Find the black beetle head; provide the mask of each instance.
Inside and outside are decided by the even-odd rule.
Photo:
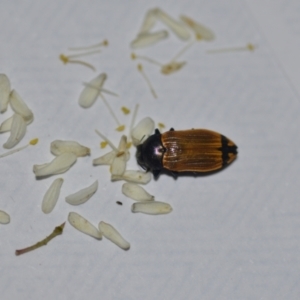
[[[148,171],[150,170],[153,171],[160,171],[163,167],[162,160],[165,150],[162,144],[161,139],[161,134],[159,133],[155,133],[155,134],[149,137],[144,143],[137,146],[137,149],[136,156],[138,164],[144,169]]]

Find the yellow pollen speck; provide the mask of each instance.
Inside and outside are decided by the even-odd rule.
[[[161,130],[165,128],[165,125],[162,123],[158,123],[158,126]]]
[[[139,71],[143,71],[143,68],[141,64],[138,64],[137,67]]]
[[[203,39],[201,35],[198,33],[195,35],[196,40],[200,41],[201,40]]]
[[[108,143],[106,141],[102,141],[100,144],[101,149],[102,149],[106,147]]]
[[[132,143],[133,142],[129,142],[126,144],[126,148],[129,149],[131,147]]]
[[[137,58],[135,54],[136,53],[131,53],[131,59],[133,60]]]
[[[255,50],[255,46],[252,44],[251,43],[247,44],[247,46],[248,50],[253,51]]]
[[[125,125],[120,125],[120,126],[116,128],[116,132],[117,131],[121,132],[122,131],[125,129]]]
[[[122,106],[124,107],[121,107],[122,112],[126,115],[130,113],[130,110],[126,107]]]
[[[108,40],[104,40],[103,43],[104,46],[108,46],[109,42],[108,44]]]
[[[39,139],[37,138],[30,140],[29,144],[32,145],[36,145],[38,143]]]
[[[67,64],[69,60],[69,58],[63,54],[62,53],[59,57],[61,61],[65,64]]]

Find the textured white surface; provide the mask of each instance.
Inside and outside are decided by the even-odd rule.
[[[108,1],[88,0],[14,1],[2,0],[0,4],[0,73],[8,74],[13,88],[17,89],[35,115],[35,121],[29,126],[24,140],[39,137],[39,144],[1,160],[0,177],[0,209],[10,214],[11,224],[1,226],[0,277],[1,299],[174,299],[298,299],[300,292],[300,212],[299,189],[300,150],[299,85],[300,8],[297,1],[180,0],[153,1],[115,0]],[[152,216],[131,213],[130,208],[132,202],[121,194],[122,181],[111,183],[107,166],[92,167],[92,159],[109,151],[99,149],[100,140],[93,130],[97,128],[117,144],[121,135],[113,129],[117,127],[100,98],[91,109],[82,109],[77,103],[83,82],[87,82],[101,72],[109,74],[105,87],[119,94],[119,98],[106,96],[123,122],[129,125],[130,117],[122,115],[119,109],[124,105],[133,109],[136,103],[140,104],[137,121],[147,116],[176,129],[205,128],[221,132],[239,145],[239,158],[229,167],[221,172],[208,176],[182,176],[176,180],[166,174],[146,186],[147,190],[157,198],[172,205],[173,213],[161,216]],[[214,42],[194,45],[182,58],[188,62],[180,71],[169,76],[160,75],[158,67],[142,63],[158,94],[158,100],[153,98],[130,56],[129,42],[133,40],[147,10],[158,6],[175,18],[183,13],[212,29],[217,36]],[[15,250],[35,243],[50,234],[54,228],[66,220],[71,207],[62,200],[88,180],[99,180],[99,188],[93,200],[77,208],[76,212],[85,216],[95,224],[103,219],[108,220],[122,231],[131,244],[130,250],[125,252],[110,243],[104,243],[78,234],[67,223],[63,234],[41,249],[18,257],[13,254]],[[54,139],[75,140],[91,148],[91,156],[78,159],[77,164],[64,175],[64,185],[54,213],[46,217],[41,211],[41,203],[45,190],[54,178],[36,180],[32,171],[33,164],[51,160],[50,144]],[[95,65],[97,73],[79,65],[63,65],[58,56],[70,47],[90,45],[107,38],[110,45],[100,53],[85,59]],[[184,45],[171,33],[169,39],[139,53],[166,63]],[[205,50],[219,47],[245,45],[250,42],[259,46],[256,51],[208,55]],[[128,164],[129,169],[137,168],[133,154]],[[9,111],[0,116],[0,123],[13,113]],[[9,133],[0,134],[0,144],[5,142]],[[123,201],[123,206],[116,205],[116,201]],[[161,24],[154,29],[165,29]]]

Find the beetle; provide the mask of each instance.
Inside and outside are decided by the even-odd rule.
[[[138,164],[144,169],[152,172],[156,179],[163,168],[175,174],[179,172],[192,172],[199,173],[215,171],[221,169],[232,162],[237,157],[237,147],[233,141],[221,134],[207,129],[175,130],[171,127],[170,131],[161,134],[157,128],[154,134],[150,136],[141,144],[137,146],[136,156]]]

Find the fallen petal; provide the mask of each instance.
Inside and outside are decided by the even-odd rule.
[[[157,18],[161,21],[173,31],[180,39],[185,40],[189,39],[190,38],[190,34],[184,25],[180,22],[174,19],[160,9],[158,8],[154,10]]]
[[[150,10],[149,9],[145,16],[141,28],[139,32],[139,34],[148,33],[153,26],[154,26],[156,21],[156,17],[153,9]]]
[[[215,39],[215,36],[212,30],[199,23],[196,22],[187,16],[181,15],[180,17],[182,21],[192,29],[195,33],[198,38],[203,39],[207,41],[211,41]]]
[[[86,202],[94,195],[97,190],[98,186],[98,180],[96,180],[93,184],[86,188],[82,189],[77,192],[66,197],[66,202],[72,205],[78,205],[82,204]]]
[[[136,213],[137,212],[154,215],[162,214],[166,214],[171,212],[172,211],[172,207],[167,203],[154,201],[150,201],[148,202],[138,202],[133,204],[132,207],[132,212]]]
[[[7,141],[3,146],[4,148],[9,149],[13,148],[15,145],[19,143],[24,136],[26,132],[27,125],[22,116],[18,114],[14,114],[13,116],[10,133],[10,136]]]
[[[44,164],[40,165],[34,165],[33,167],[33,171],[36,177],[41,177],[59,174],[63,173],[70,169],[71,166],[76,162],[77,158],[76,154],[70,153],[63,153],[55,158],[49,163]]]
[[[121,175],[125,172],[126,168],[126,161],[127,141],[127,137],[123,135],[120,140],[118,148],[118,152],[115,157],[112,163],[111,168],[111,174],[114,175]]]
[[[131,134],[132,140],[134,145],[136,146],[142,143],[142,141],[146,139],[147,137],[153,133],[155,125],[154,121],[149,117],[147,117],[143,119],[132,129]]]
[[[8,104],[9,100],[9,96],[11,91],[11,87],[10,82],[8,78],[5,74],[0,74],[0,112],[2,113],[6,111],[7,109]]]
[[[68,141],[56,140],[51,143],[50,150],[53,155],[57,156],[64,153],[72,153],[76,155],[77,157],[81,157],[85,156],[90,155],[90,150],[89,148],[82,145],[75,141]]]
[[[70,212],[68,216],[68,220],[71,225],[78,230],[97,239],[102,239],[102,235],[100,231],[93,225],[87,220],[78,214],[74,212]]]
[[[162,40],[167,38],[169,34],[168,33],[166,30],[163,30],[159,31],[151,33],[145,33],[139,34],[137,38],[131,42],[131,46],[133,49],[146,47],[157,43]]]
[[[13,116],[9,118],[5,120],[4,120],[0,126],[0,133],[7,132],[11,130],[12,123],[13,119]]]
[[[100,231],[103,235],[103,236],[111,241],[121,248],[125,250],[127,250],[130,248],[130,244],[126,241],[116,229],[111,225],[102,221],[101,221],[98,226]]]
[[[150,195],[145,189],[140,186],[136,184],[130,183],[124,183],[122,187],[122,193],[126,196],[134,200],[139,201],[152,201],[154,200],[154,196]]]
[[[33,114],[21,97],[15,90],[12,90],[12,91],[10,95],[10,105],[14,112],[22,116],[23,117],[27,124],[32,122],[33,120]]]
[[[147,184],[151,179],[151,174],[150,172],[146,172],[131,170],[126,170],[123,175],[112,175],[111,177],[111,181],[125,180],[126,181],[139,184]]]
[[[54,208],[56,204],[59,197],[60,191],[64,180],[62,178],[59,178],[55,179],[45,194],[43,199],[42,206],[42,211],[46,214],[50,213]]]
[[[79,100],[79,105],[83,107],[83,108],[87,108],[91,107],[96,100],[99,95],[100,95],[101,89],[104,83],[107,78],[107,76],[104,72],[92,80],[85,86],[80,95]]]
[[[10,221],[10,216],[5,212],[1,210],[0,211],[0,223],[3,224],[8,224]]]
[[[100,157],[93,160],[93,165],[111,165],[113,161],[117,154],[117,153],[118,152],[113,150],[104,155]]]

